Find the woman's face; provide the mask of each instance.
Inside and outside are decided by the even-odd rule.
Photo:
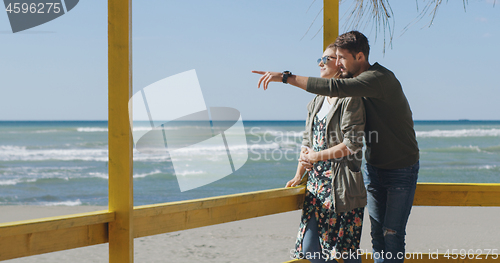
[[[320,70],[320,74],[321,78],[333,78],[337,74],[339,70],[338,66],[336,66],[336,62],[337,58],[334,49],[329,48],[325,50],[323,54],[323,58],[327,57],[326,58],[326,63],[322,63],[324,62],[322,61],[319,62]]]

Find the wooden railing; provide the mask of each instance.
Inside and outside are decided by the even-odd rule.
[[[133,232],[135,238],[206,226],[285,212],[301,209],[305,191],[304,186],[290,188],[283,188],[238,194],[184,201],[134,207],[133,214]],[[109,224],[115,220],[115,213],[108,211],[100,211],[87,213],[0,224],[0,260],[4,260],[81,247],[105,243],[109,241],[108,232]],[[500,184],[461,184],[439,183],[419,183],[416,190],[414,205],[433,206],[500,206]],[[424,253],[424,258],[430,256]],[[441,262],[435,259],[431,262]],[[484,259],[480,262],[489,262]],[[453,262],[465,262],[457,260]]]

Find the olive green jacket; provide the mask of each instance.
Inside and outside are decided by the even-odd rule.
[[[411,109],[400,83],[394,73],[376,62],[367,70],[353,78],[329,79],[309,77],[307,84],[307,91],[316,94],[335,97],[362,97],[366,110],[366,120],[365,131],[366,146],[365,157],[368,164],[382,169],[400,169],[415,164],[419,159],[419,150],[415,132]]]
[[[363,142],[365,123],[365,110],[363,102],[361,98],[355,98],[348,97],[344,98],[339,98],[327,115],[326,125],[325,142],[328,148],[330,148],[343,142],[349,149],[356,153],[337,159],[329,159],[332,163],[332,179],[333,203],[335,208],[335,212],[346,212],[359,207],[365,207],[367,200],[367,196],[361,171],[362,153]],[[325,97],[318,94],[307,106],[308,112],[308,116],[306,120],[306,128],[304,132],[302,145],[312,148],[312,127],[315,116],[321,108]]]

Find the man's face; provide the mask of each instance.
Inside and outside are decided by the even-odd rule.
[[[351,78],[360,74],[361,64],[362,66],[362,60],[360,59],[356,59],[347,49],[337,48],[336,52],[337,58],[337,65],[339,68],[341,72],[341,76],[344,78]]]

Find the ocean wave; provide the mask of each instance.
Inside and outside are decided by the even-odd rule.
[[[143,178],[151,175],[158,174],[162,173],[162,171],[158,169],[155,170],[151,172],[147,173],[145,173],[133,174],[133,178]],[[88,174],[91,176],[89,177],[99,178],[108,180],[109,179],[109,175],[108,173],[92,172]]]
[[[32,131],[28,130],[15,131],[7,131],[5,132],[1,131],[0,133],[13,134],[18,134],[35,133],[37,134],[42,133],[49,133],[62,132],[66,132],[69,130],[53,129],[45,130],[41,129],[43,130],[36,130]]]
[[[278,149],[280,148],[280,144],[276,143],[270,143],[268,144],[256,144],[250,145],[249,150],[269,150]]]
[[[267,135],[268,136],[283,138],[302,138],[303,134],[302,130],[301,132],[294,131],[290,131],[270,130],[262,130],[258,129],[257,131],[255,127],[246,131],[248,135],[249,134],[254,136],[263,137],[262,140],[265,140]]]
[[[133,174],[133,178],[143,178],[151,175],[160,174],[162,173],[162,171],[158,169],[148,173],[143,173]],[[109,179],[109,175],[107,173],[93,172],[88,174],[92,177],[106,179],[106,180]],[[186,175],[197,174],[201,174],[206,173],[203,171],[185,171],[181,173],[175,173],[178,175]]]
[[[96,127],[79,127],[75,130],[77,130],[77,132],[108,132],[109,130],[108,128]],[[134,126],[133,131],[150,131],[152,127],[148,126],[140,126],[139,127],[135,127]],[[166,127],[163,129],[168,130],[176,130],[180,128],[176,127]],[[196,126],[193,126],[193,128],[196,128]]]
[[[26,183],[43,184],[56,184],[61,182],[68,181],[75,179],[88,178],[88,176],[74,175],[67,175],[67,174],[59,176],[52,176],[44,174],[41,174],[40,177],[35,178],[28,176],[30,175],[25,175],[24,174],[22,178],[18,178],[12,179],[12,178],[4,180],[0,180],[0,186],[9,186]],[[98,177],[100,176],[92,175],[89,177]],[[103,179],[107,179],[107,175],[106,177]]]
[[[461,129],[459,130],[444,130],[422,131],[416,131],[416,136],[421,138],[438,137],[500,137],[500,129]]]
[[[0,182],[0,186],[9,185],[15,185],[20,181],[18,180],[3,180],[1,181]]]
[[[76,129],[78,130],[76,131],[81,132],[108,132],[108,128],[92,127],[80,127]]]
[[[482,148],[483,151],[490,152],[500,152],[500,145],[496,145],[498,146],[491,146]]]
[[[454,165],[447,167],[447,169],[454,170],[469,171],[488,170],[498,170],[499,166],[495,165],[457,165]]]
[[[142,178],[146,177],[150,175],[159,174],[163,172],[158,169],[155,170],[149,173],[135,174],[134,173],[133,178]]]
[[[178,173],[176,171],[176,175],[178,176],[182,176],[191,175],[202,174],[206,173],[203,171],[186,171]]]
[[[69,167],[49,166],[42,166],[44,167],[36,166],[22,166],[18,167],[0,167],[0,176],[8,176],[17,174],[21,174],[30,176],[42,174],[52,175],[56,175],[62,173],[66,173],[70,172],[72,173],[81,171],[93,167],[87,166],[73,166]]]
[[[497,168],[499,166],[495,165],[481,165],[483,166],[478,166],[477,169],[482,170],[492,170]]]
[[[62,130],[50,129],[52,130],[38,130],[31,132],[34,133],[51,133],[64,131]]]
[[[77,206],[82,205],[82,201],[81,203],[80,199],[78,199],[74,201],[67,200],[69,201],[53,202],[41,202],[40,205],[47,206]]]
[[[88,175],[91,177],[104,179],[108,180],[109,178],[108,174],[106,173],[94,172],[90,172]]]
[[[250,151],[255,150],[265,150],[284,149],[295,149],[299,150],[301,147],[301,143],[293,142],[280,142],[282,143],[278,143],[258,144],[254,144],[249,146],[248,148]]]
[[[51,160],[68,161],[87,161],[108,162],[108,150],[107,148],[67,149],[31,149],[24,146],[12,146],[0,145],[0,161],[47,161]],[[169,160],[166,155],[153,155],[141,154],[136,150],[134,148],[134,161],[164,161]]]
[[[210,145],[208,146],[198,146],[196,147],[192,146],[183,148],[175,149],[176,155],[179,154],[186,156],[198,155],[215,154],[215,155],[220,154],[227,154],[225,145]],[[233,152],[231,153],[236,153],[244,151],[247,151],[250,147],[246,144],[242,144],[238,145],[229,145],[228,148]],[[149,154],[140,153],[142,157]],[[166,149],[166,153],[167,151],[169,149]],[[134,158],[136,157],[135,155]]]
[[[458,146],[454,146],[446,148],[437,148],[425,149],[421,149],[422,152],[444,152],[442,153],[449,152],[482,152],[481,148],[478,146],[468,145],[470,146],[466,146],[456,145]]]
[[[29,149],[25,146],[0,146],[0,161],[39,161],[54,160],[71,161],[75,160],[90,161],[108,161],[108,149]]]
[[[51,160],[58,161],[88,161],[107,162],[109,153],[107,148],[103,147],[95,148],[72,148],[64,149],[44,148],[40,149],[35,147],[17,146],[0,145],[0,161],[47,161]],[[193,156],[218,155],[223,155],[227,154],[225,145],[209,145],[207,146],[196,146],[181,148],[176,150],[176,156],[182,156],[182,158],[189,158]],[[294,142],[282,142],[278,143],[256,144],[248,144],[230,145],[231,154],[243,153],[250,150],[264,150],[300,148],[300,143]],[[170,160],[167,148],[164,154],[145,154],[133,149],[134,161],[146,161],[161,162]]]
[[[44,177],[35,178],[31,177],[28,176],[30,175],[25,175],[25,177],[12,179],[0,180],[0,186],[17,185],[17,184],[26,183],[53,183],[53,182],[62,180],[65,181],[69,181],[70,179],[67,175],[63,176],[55,176],[51,177],[44,175]]]

